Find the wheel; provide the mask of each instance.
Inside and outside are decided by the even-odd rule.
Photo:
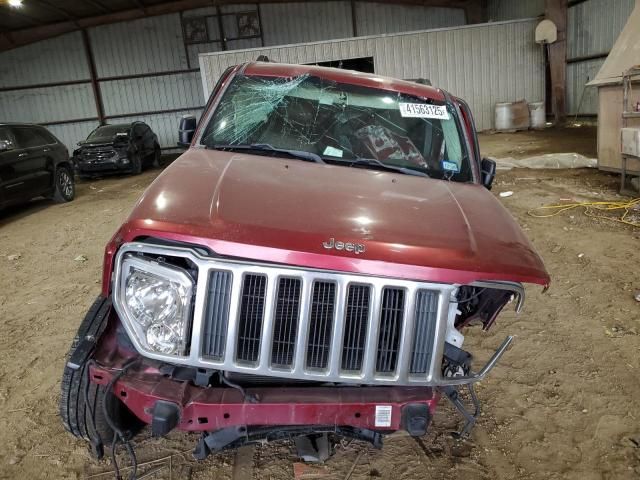
[[[96,444],[100,444],[110,446],[113,436],[113,432],[104,415],[103,402],[107,401],[109,416],[118,428],[135,434],[143,425],[113,393],[109,392],[105,394],[105,387],[91,383],[88,378],[89,368],[87,360],[77,369],[73,369],[66,365],[63,373],[61,385],[61,395],[59,405],[59,412],[65,429],[73,435]],[[106,327],[108,316],[111,306],[110,300],[100,296],[90,308],[80,326],[77,334],[73,341],[67,358],[69,358],[82,340],[88,336],[98,338]]]
[[[153,161],[152,165],[156,168],[162,167],[163,165],[161,161],[161,149],[158,143],[154,144]]]
[[[142,173],[142,166],[143,168],[141,156],[139,152],[133,152],[130,157],[131,159],[131,171],[133,175],[138,175]]]
[[[55,188],[53,197],[56,202],[63,203],[68,202],[73,200],[75,196],[75,185],[72,171],[69,167],[63,165],[56,167],[55,176]]]

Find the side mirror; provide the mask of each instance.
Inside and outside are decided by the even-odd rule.
[[[12,142],[11,142],[7,140],[0,140],[0,152],[2,152],[10,150],[13,148]]]
[[[495,177],[496,171],[496,164],[495,160],[488,158],[483,158],[481,162],[481,182],[487,189],[491,190],[493,181]]]
[[[177,146],[185,148],[189,148],[193,138],[196,128],[197,124],[195,116],[185,115],[180,120],[178,134],[178,139]]]

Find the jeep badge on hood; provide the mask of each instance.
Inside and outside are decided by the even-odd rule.
[[[366,248],[364,244],[355,243],[347,242],[337,241],[332,237],[327,242],[323,242],[324,248],[329,250],[333,249],[338,250],[344,250],[348,252],[353,252],[357,255],[365,252]]]

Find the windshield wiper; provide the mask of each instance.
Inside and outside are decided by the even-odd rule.
[[[206,146],[207,149],[232,151],[239,150],[272,152],[285,154],[298,159],[320,163],[325,163],[320,156],[312,152],[296,150],[277,148],[269,144],[253,143],[255,144],[217,144],[210,146]]]
[[[349,166],[362,165],[378,168],[377,169],[409,175],[430,178],[430,176],[424,172],[404,167],[389,165],[382,162],[376,159],[360,158],[349,160],[336,160],[340,163],[343,163]]]

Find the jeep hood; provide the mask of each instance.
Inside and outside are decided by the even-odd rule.
[[[119,234],[122,242],[148,237],[157,237],[207,246],[216,254],[316,268],[452,283],[469,283],[476,280],[493,280],[529,282],[547,285],[550,280],[541,259],[510,214],[488,190],[478,184],[463,184],[366,169],[320,164],[296,160],[191,148],[165,170],[145,192]],[[323,243],[332,240],[365,245],[362,253],[326,249]]]

